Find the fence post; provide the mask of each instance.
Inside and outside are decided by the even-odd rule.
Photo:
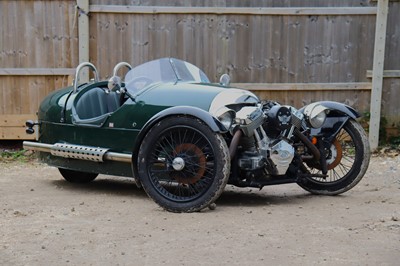
[[[369,133],[369,139],[371,150],[375,150],[378,146],[379,142],[379,129],[380,125],[381,105],[382,92],[383,80],[384,60],[385,52],[386,32],[387,24],[388,8],[388,4],[389,0],[379,0],[377,6],[377,13],[375,33],[374,53],[373,62],[372,87],[371,96],[370,118]]]
[[[78,49],[79,57],[79,63],[85,62],[89,62],[89,16],[88,18],[89,12],[89,0],[77,0],[78,23],[78,35],[79,51]],[[89,73],[87,68],[81,71],[80,78],[80,82],[89,82]]]

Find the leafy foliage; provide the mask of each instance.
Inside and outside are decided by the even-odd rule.
[[[397,148],[400,144],[400,135],[388,137],[387,130],[388,125],[388,121],[385,117],[381,117],[380,121],[379,136],[379,145],[382,146],[388,146],[386,145],[393,146],[397,146]],[[369,130],[370,112],[364,112],[363,116],[360,121],[360,122],[366,131],[367,133]],[[397,129],[399,133],[400,131],[400,122],[397,126]]]

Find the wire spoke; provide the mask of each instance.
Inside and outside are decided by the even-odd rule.
[[[199,131],[190,127],[173,127],[163,132],[151,152],[151,160],[148,161],[148,168],[153,182],[159,191],[164,197],[176,200],[192,200],[202,195],[212,183],[215,173],[214,150],[208,139]],[[170,166],[176,157],[180,157],[184,162],[184,169],[176,170]]]
[[[336,141],[332,142],[330,150],[335,150],[337,149],[336,153],[330,151],[328,156],[336,155],[341,157],[339,162],[334,163],[335,158],[329,157],[334,164],[332,169],[329,170],[325,178],[318,175],[322,174],[321,168],[318,164],[316,165],[305,165],[312,177],[310,178],[321,183],[327,184],[334,183],[338,182],[346,178],[354,169],[354,165],[356,161],[356,157],[359,152],[360,148],[355,145],[354,140],[354,135],[345,127],[336,135]]]

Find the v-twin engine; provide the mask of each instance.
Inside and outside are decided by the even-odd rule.
[[[255,170],[265,168],[271,172],[270,174],[277,175],[284,175],[293,159],[294,155],[294,149],[286,140],[281,140],[275,143],[267,143],[258,149],[261,151],[252,150],[254,151],[244,151],[238,160],[239,167],[245,170]]]
[[[239,167],[245,170],[250,171],[256,170],[264,168],[272,175],[282,175],[286,174],[288,168],[294,157],[294,149],[288,142],[285,137],[281,136],[273,139],[268,137],[262,125],[265,122],[266,118],[263,112],[259,109],[253,109],[247,108],[246,112],[238,113],[236,118],[238,123],[243,131],[245,136],[246,142],[242,147],[242,153],[239,155],[238,162]],[[294,127],[291,123],[291,119],[286,118],[291,116],[291,113],[289,109],[285,107],[280,107],[282,108],[276,112],[279,119],[280,126],[287,135],[291,135],[293,131]],[[283,125],[282,123],[287,123]]]

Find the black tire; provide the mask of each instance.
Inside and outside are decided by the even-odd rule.
[[[98,175],[99,174],[94,173],[90,173],[77,171],[60,168],[59,167],[59,171],[65,180],[72,183],[88,183],[94,180]]]
[[[351,118],[344,126],[338,134],[332,146],[328,156],[328,177],[324,178],[316,177],[308,177],[298,182],[298,185],[304,189],[314,194],[325,195],[335,195],[343,193],[354,187],[363,177],[368,167],[370,158],[370,149],[368,140],[365,132],[361,125]],[[322,173],[319,167],[313,167],[309,165],[307,170],[312,174],[320,174]]]
[[[200,120],[190,117],[170,117],[160,121],[149,130],[141,145],[138,157],[138,169],[140,180],[145,191],[158,205],[171,212],[190,212],[199,211],[213,203],[220,195],[224,189],[228,180],[230,171],[230,159],[226,142],[220,134],[214,132]]]

